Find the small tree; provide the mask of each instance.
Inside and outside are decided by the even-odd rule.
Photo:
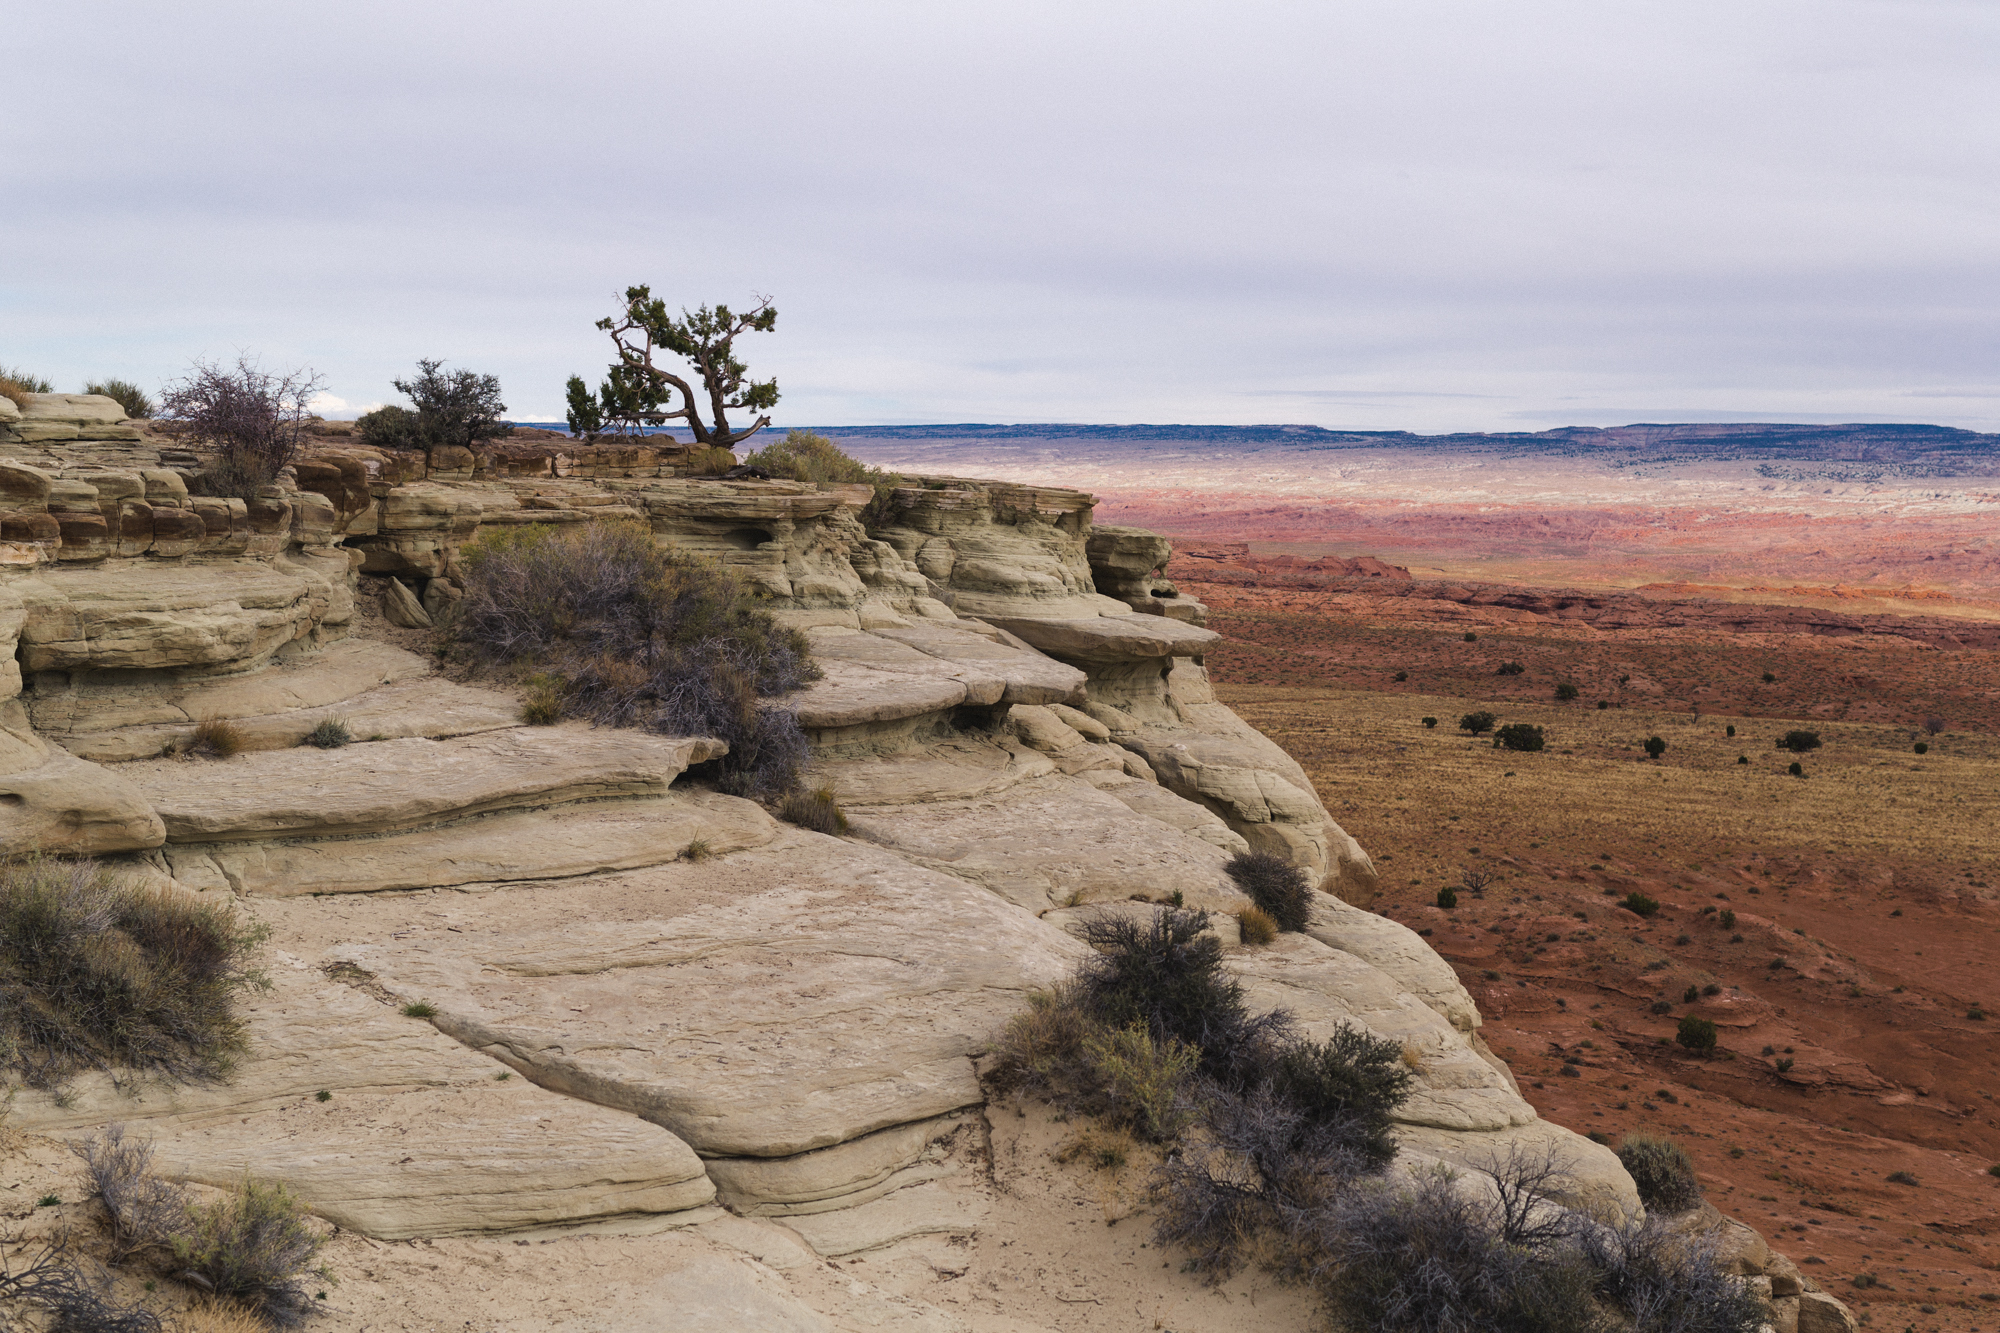
[[[1496,743],[1510,751],[1531,752],[1543,750],[1545,744],[1542,726],[1523,723],[1512,723],[1501,727],[1496,734]]]
[[[1922,724],[1924,731],[1928,734],[1934,736],[1941,734],[1946,728],[1946,721],[1941,717],[1933,715],[1925,717]]]
[[[1571,682],[1565,681],[1557,685],[1555,693],[1557,700],[1566,702],[1575,700],[1579,695],[1580,691],[1578,686]]]
[[[1456,890],[1448,886],[1438,890],[1436,897],[1436,905],[1440,908],[1449,910],[1455,909],[1458,904]]]
[[[580,375],[567,381],[568,421],[573,434],[590,435],[606,430],[632,434],[676,420],[685,420],[698,445],[727,450],[769,424],[769,416],[759,416],[747,429],[732,430],[726,417],[729,410],[764,411],[780,400],[776,380],[747,380],[747,366],[733,354],[734,339],[745,332],[768,332],[774,327],[777,313],[769,297],[760,296],[754,309],[739,315],[724,305],[702,306],[675,319],[645,285],[627,288],[621,314],[599,320],[596,327],[611,334],[618,355],[594,398]],[[705,421],[695,390],[685,378],[654,363],[662,351],[692,364],[708,402],[709,419]]]
[[[1659,736],[1653,736],[1648,738],[1643,747],[1648,757],[1656,761],[1662,757],[1667,748],[1667,742]]]
[[[1524,674],[1526,669],[1524,664],[1518,661],[1508,661],[1500,665],[1496,670],[1496,675],[1513,676]]]
[[[307,402],[324,385],[321,377],[309,369],[296,369],[281,375],[269,373],[241,354],[233,367],[198,360],[185,378],[165,386],[161,404],[161,416],[178,424],[189,442],[213,451],[216,460],[202,473],[201,484],[207,493],[253,499],[258,489],[272,483],[294,455],[309,414]]]
[[[1635,891],[1628,894],[1622,901],[1621,906],[1643,918],[1651,918],[1659,912],[1659,903],[1645,894]]]
[[[1705,1056],[1713,1052],[1717,1044],[1718,1037],[1716,1024],[1711,1020],[1690,1015],[1680,1018],[1675,1041],[1691,1052]]]
[[[1778,739],[1776,747],[1796,753],[1804,753],[1821,747],[1822,742],[1819,733],[1808,730],[1791,730]]]
[[[482,440],[505,437],[513,428],[499,418],[505,410],[497,377],[463,369],[441,373],[442,359],[419,359],[417,375],[409,380],[393,379],[394,388],[412,401],[415,411],[393,419],[407,439],[407,447],[423,449],[427,453],[442,447],[456,446],[470,449]],[[363,420],[382,418],[395,409],[383,409]],[[363,427],[364,439],[372,433]]]
[[[1489,711],[1482,710],[1462,715],[1459,724],[1460,729],[1476,736],[1492,730],[1497,722],[1497,716]]]

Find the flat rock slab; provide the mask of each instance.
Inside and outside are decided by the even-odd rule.
[[[331,981],[282,952],[270,969],[275,988],[248,1001],[250,1053],[227,1085],[144,1088],[134,1097],[99,1075],[78,1079],[65,1106],[31,1089],[19,1093],[10,1123],[21,1130],[78,1137],[115,1121],[156,1143],[156,1159],[165,1171],[221,1187],[233,1186],[245,1177],[283,1181],[341,1226],[384,1238],[465,1234],[654,1217],[704,1206],[715,1193],[696,1154],[671,1132],[632,1116],[558,1096],[518,1078],[495,1079],[502,1067],[353,987]]]
[[[1046,755],[1013,741],[994,742],[966,739],[907,750],[882,758],[820,759],[812,767],[813,783],[831,786],[840,805],[861,808],[963,799],[994,794],[1026,781],[1056,773],[1056,766]]]
[[[1306,933],[1330,947],[1355,956],[1392,979],[1401,991],[1418,999],[1461,1032],[1472,1034],[1483,1023],[1475,1004],[1450,965],[1413,931],[1400,923],[1353,906],[1323,892],[1313,897]]]
[[[782,697],[780,704],[795,711],[801,726],[811,731],[896,721],[945,711],[967,701],[967,683],[953,675],[917,674],[833,658],[818,659],[825,676],[820,680]]]
[[[1083,946],[970,884],[863,845],[793,830],[768,845],[700,864],[685,863],[479,895],[475,900],[346,898],[339,939],[326,955],[357,967],[399,1000],[436,1005],[439,1027],[547,1087],[642,1116],[714,1156],[788,1157],[982,1102],[972,1062],[1035,988],[1066,974]],[[278,903],[297,924],[318,903]]]
[[[307,748],[242,755],[226,761],[156,760],[123,768],[165,821],[170,842],[337,836],[393,831],[487,812],[619,797],[660,795],[688,766],[727,752],[722,743],[704,738],[665,738],[634,731],[571,725],[543,728],[519,728],[448,740],[404,739],[326,750]]]
[[[972,1235],[980,1229],[988,1212],[986,1200],[973,1190],[954,1189],[944,1183],[926,1183],[899,1190],[871,1202],[834,1211],[789,1218],[788,1223],[822,1256],[832,1258],[874,1249],[915,1236],[929,1234]]]
[[[277,896],[370,892],[560,878],[663,864],[690,854],[718,855],[763,845],[779,835],[779,824],[753,802],[715,794],[671,792],[664,796],[491,815],[442,827],[390,835],[291,843],[173,844],[166,854],[176,879],[194,888],[226,887],[242,895]]]
[[[1188,906],[1235,912],[1250,904],[1223,872],[1229,854],[1215,844],[1134,811],[1113,796],[1079,779],[1050,775],[975,798],[869,808],[864,822],[868,829],[909,854],[983,886],[1017,906],[1039,914],[1052,908],[1131,899],[1135,894],[1165,902],[1178,891]]]
[[[1219,633],[1160,616],[1126,614],[1070,619],[1051,619],[1014,615],[987,615],[980,618],[1015,635],[1042,652],[1061,659],[1096,663],[1199,655],[1221,640]]]
[[[18,648],[25,671],[142,670],[224,666],[260,661],[313,626],[326,594],[303,567],[249,559],[211,563],[115,562],[99,568],[58,568],[16,585],[29,610]]]
[[[1009,704],[1042,704],[1067,701],[1079,697],[1087,678],[1080,669],[980,632],[961,622],[920,622],[908,626],[877,629],[875,635],[969,670],[989,673],[1000,678],[1005,686],[998,702]]]
[[[53,855],[93,855],[158,847],[167,835],[164,826],[143,792],[123,774],[77,758],[28,735],[0,734],[0,750],[19,760],[37,757],[40,761],[0,775],[0,849],[12,854],[38,850]]]

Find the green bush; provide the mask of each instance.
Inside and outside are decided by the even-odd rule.
[[[154,416],[157,409],[151,398],[136,384],[115,377],[88,382],[82,393],[110,397],[119,403],[129,418],[136,420],[148,420]]]
[[[429,451],[448,446],[475,448],[480,442],[509,435],[513,427],[500,419],[505,409],[497,377],[464,370],[442,372],[442,359],[419,359],[417,374],[408,380],[392,380],[395,389],[409,398],[415,409],[406,424],[413,447]]]
[[[1645,742],[1643,748],[1648,757],[1656,761],[1661,758],[1668,747],[1666,741],[1658,736],[1651,736]]]
[[[1629,1134],[1622,1141],[1616,1153],[1631,1178],[1645,1207],[1670,1214],[1685,1212],[1700,1203],[1702,1195],[1691,1158],[1679,1145],[1666,1138],[1643,1134]]]
[[[1309,923],[1313,889],[1305,872],[1283,857],[1267,852],[1237,853],[1225,866],[1226,873],[1260,910],[1268,914],[1281,931],[1303,932]]]
[[[423,446],[417,428],[417,413],[400,406],[388,405],[359,416],[355,424],[356,434],[362,444],[378,449],[421,451]]]
[[[1216,936],[1207,930],[1207,912],[1168,907],[1157,909],[1144,926],[1124,916],[1101,916],[1082,923],[1081,935],[1095,952],[1077,975],[1082,996],[1101,1021],[1116,1029],[1140,1024],[1160,1043],[1176,1042],[1202,1050],[1206,1068],[1228,1059],[1252,1028],[1240,983],[1222,967],[1222,948]]]
[[[1435,729],[1439,719],[1434,716],[1426,716],[1420,719],[1423,726],[1428,729]]]
[[[301,744],[323,749],[342,748],[353,741],[353,736],[345,719],[325,719],[314,726],[303,739]]]
[[[122,884],[96,863],[31,859],[0,865],[0,1061],[31,1087],[53,1089],[84,1069],[148,1072],[177,1081],[209,1081],[227,1076],[246,1041],[236,1004],[243,991],[267,984],[249,960],[266,931],[239,919],[226,895],[202,897],[181,890],[141,889]]]
[[[1735,930],[1737,919],[1734,909],[1723,909],[1717,916],[1718,925],[1724,930]]]
[[[848,455],[829,437],[813,432],[793,429],[780,440],[774,440],[761,449],[749,453],[743,460],[746,465],[763,468],[774,476],[811,483],[873,484],[890,479],[889,475]]]
[[[1691,1052],[1706,1055],[1716,1048],[1718,1037],[1717,1027],[1713,1021],[1689,1015],[1680,1020],[1675,1038],[1676,1042]]]
[[[1641,892],[1634,891],[1627,894],[1620,904],[1626,909],[1644,918],[1650,918],[1657,914],[1660,904],[1655,900]]]
[[[1476,736],[1492,730],[1498,721],[1497,716],[1490,711],[1480,710],[1463,715],[1458,724],[1460,729]]]
[[[1788,774],[1795,777],[1804,777],[1803,765],[1798,761],[1794,761],[1788,765]]]
[[[1560,701],[1572,701],[1579,697],[1580,691],[1578,686],[1571,682],[1566,681],[1558,684],[1555,691],[1556,698]]]
[[[734,576],[716,564],[662,548],[641,523],[607,522],[560,528],[536,526],[496,530],[467,545],[462,554],[467,589],[451,631],[477,660],[496,668],[536,672],[528,707],[609,725],[638,727],[664,735],[718,737],[730,745],[729,754],[713,763],[717,786],[734,794],[774,795],[795,788],[808,749],[794,712],[763,703],[819,677],[802,634],[778,625]]]
[[[305,1279],[310,1276],[325,1282],[331,1278],[323,1266],[314,1266],[325,1239],[310,1225],[306,1205],[282,1185],[245,1180],[233,1194],[212,1204],[191,1206],[185,1228],[171,1238],[175,1260],[184,1270],[202,1277],[204,1286],[217,1295],[244,1302],[273,1325],[297,1324],[316,1308]]]
[[[1534,752],[1543,750],[1545,743],[1542,727],[1523,723],[1509,723],[1499,728],[1496,734],[1496,740],[1501,747],[1509,751]]]
[[[1170,1038],[1158,1043],[1144,1026],[1136,1025],[1115,1029],[1098,1026],[1083,1037],[1082,1053],[1093,1075],[1102,1104],[1096,1113],[1148,1140],[1165,1141],[1176,1137],[1192,1119],[1195,1110],[1186,1089],[1200,1062],[1200,1051]]]
[[[1458,904],[1456,890],[1450,887],[1440,888],[1437,893],[1435,901],[1439,908],[1448,910],[1455,909]]]
[[[1733,738],[1736,734],[1736,730],[1735,725],[1731,724],[1726,726],[1725,733],[1727,737]]]
[[[1928,743],[1920,741],[1913,744],[1913,750],[1915,754],[1920,755],[1927,754],[1929,747]]]
[[[1526,669],[1524,664],[1518,661],[1508,661],[1500,665],[1496,670],[1495,674],[1506,676],[1517,676],[1525,673]]]
[[[1404,1063],[1402,1048],[1395,1042],[1374,1036],[1359,1027],[1342,1024],[1326,1042],[1300,1041],[1280,1047],[1270,1082],[1275,1096],[1302,1115],[1298,1140],[1329,1132],[1336,1133],[1345,1149],[1357,1152],[1373,1165],[1386,1165],[1397,1149],[1390,1131],[1392,1111],[1408,1096],[1413,1071]]]
[[[1808,730],[1792,730],[1777,739],[1776,748],[1787,750],[1796,753],[1804,753],[1821,747],[1822,743],[1820,735],[1816,732]]]
[[[1479,636],[1474,632],[1468,631],[1463,634],[1463,642],[1476,642]]]

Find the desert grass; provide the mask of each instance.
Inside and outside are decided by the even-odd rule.
[[[227,759],[241,752],[247,741],[241,730],[229,720],[210,716],[199,721],[181,751],[185,755],[198,758]]]
[[[1924,757],[1912,756],[1906,725],[1817,722],[1824,746],[1810,755],[1804,782],[1787,775],[1775,741],[1790,728],[1781,720],[1702,718],[1628,708],[1601,711],[1512,703],[1494,705],[1505,719],[1544,726],[1548,745],[1542,753],[1515,753],[1420,723],[1423,715],[1454,716],[1476,698],[1219,684],[1217,696],[1296,757],[1314,780],[1335,816],[1374,856],[1386,882],[1457,882],[1472,846],[1544,844],[1550,857],[1595,862],[1600,847],[1658,844],[1691,863],[1750,854],[1815,857],[1847,849],[1920,864],[1992,864],[1997,857],[1992,831],[2000,817],[2000,737],[1959,731]],[[1642,746],[1655,733],[1670,743],[1661,761],[1647,761]]]
[[[97,864],[37,858],[0,865],[0,1063],[31,1087],[58,1089],[75,1074],[88,1069],[145,1072],[180,1081],[210,1081],[227,1075],[246,1040],[236,1005],[243,992],[265,984],[249,960],[265,932],[239,918],[226,898],[211,901],[179,890],[140,889],[121,882]]]

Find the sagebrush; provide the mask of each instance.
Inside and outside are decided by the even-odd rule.
[[[715,763],[718,786],[736,794],[772,795],[795,788],[808,746],[793,711],[764,702],[819,677],[802,634],[778,625],[737,578],[721,565],[661,547],[644,524],[608,521],[564,529],[540,526],[496,530],[463,549],[465,596],[451,630],[485,664],[531,673],[530,721],[566,716],[676,736],[712,736],[729,743],[729,753]]]
[[[37,858],[0,865],[0,1060],[30,1087],[58,1088],[79,1071],[93,1069],[145,1073],[176,1080],[207,1081],[226,1076],[244,1045],[244,1026],[236,1007],[244,991],[266,984],[250,960],[265,931],[239,919],[227,898],[212,900],[175,889],[138,888],[120,882],[94,862]]]
[[[1313,889],[1304,870],[1283,857],[1267,852],[1236,853],[1224,868],[1231,879],[1282,931],[1303,932],[1309,923]]]

